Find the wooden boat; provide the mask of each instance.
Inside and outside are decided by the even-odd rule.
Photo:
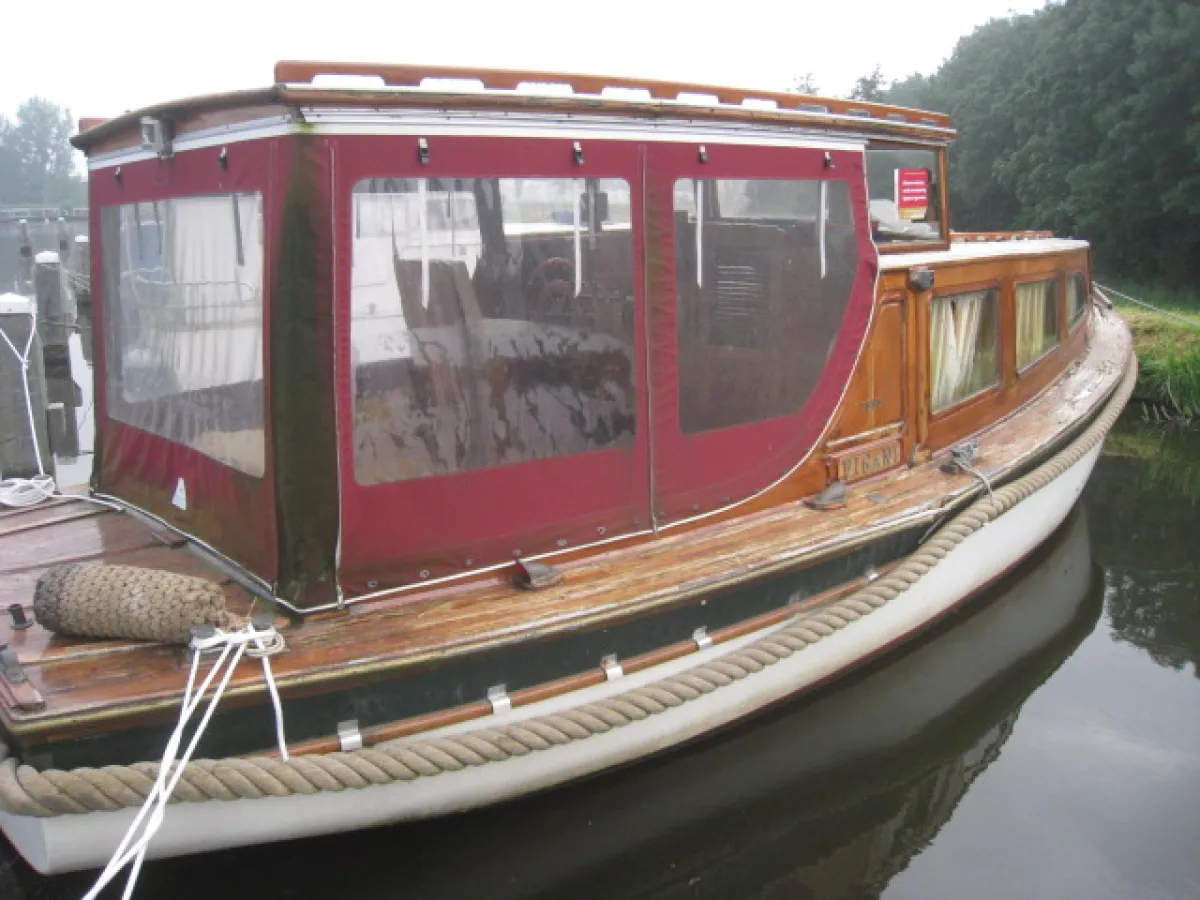
[[[873,104],[685,85],[541,73],[280,62],[272,88],[171,103],[84,127],[75,143],[89,155],[97,436],[91,503],[63,498],[0,517],[0,593],[21,612],[1,629],[0,721],[10,756],[0,767],[0,827],[32,866],[47,873],[96,866],[109,858],[154,786],[192,673],[212,672],[211,655],[163,642],[73,637],[26,623],[36,590],[63,593],[87,633],[89,610],[114,601],[95,573],[131,586],[137,635],[191,609],[180,596],[219,592],[226,629],[194,640],[228,648],[262,640],[270,662],[237,664],[187,766],[162,770],[176,796],[147,853],[166,856],[430,817],[536,792],[675,747],[836,678],[932,626],[1033,553],[1071,510],[1137,374],[1127,329],[1092,287],[1088,244],[1037,233],[954,235],[947,228],[946,150],[955,133],[945,116]]]

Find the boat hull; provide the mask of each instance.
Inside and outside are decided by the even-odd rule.
[[[633,723],[540,752],[405,782],[315,794],[173,805],[149,851],[150,857],[165,857],[345,831],[447,814],[516,798],[657,754],[729,725],[833,679],[926,630],[1021,562],[1060,526],[1080,496],[1100,452],[1099,443],[1063,473],[965,539],[899,597],[821,641],[758,672],[691,701]],[[104,865],[137,811],[127,810],[38,818],[0,813],[0,826],[24,857],[38,872],[56,873]],[[774,626],[635,674],[490,717],[488,727],[498,727],[604,699],[715,660],[759,640],[781,626]],[[465,723],[405,739],[416,742],[478,729],[478,723]]]

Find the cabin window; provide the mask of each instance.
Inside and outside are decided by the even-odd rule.
[[[998,384],[1000,375],[999,338],[999,291],[991,289],[934,297],[930,307],[931,406],[936,412]]]
[[[1087,286],[1086,279],[1083,273],[1077,272],[1069,274],[1067,281],[1068,324],[1073,327],[1081,318],[1086,308]]]
[[[935,242],[943,240],[941,224],[939,170],[939,157],[935,150],[897,148],[869,145],[866,154],[870,216],[872,236],[876,244],[919,242]]]
[[[265,470],[263,360],[263,251],[262,194],[247,193],[169,199],[104,208],[101,214],[105,260],[105,357],[108,417],[189,447],[248,474],[261,477]]]
[[[690,434],[793,414],[803,407],[820,377],[841,325],[857,272],[858,251],[848,187],[844,182],[789,180],[688,180],[677,181],[674,188],[679,365],[679,410],[681,431]]]
[[[634,381],[634,288],[629,183],[620,179],[441,178],[361,180],[353,189],[351,335],[354,376],[354,461],[359,484],[394,482],[632,445],[637,421]]]
[[[1033,364],[1057,344],[1058,313],[1057,278],[1019,284],[1015,288],[1017,358],[1017,369],[1021,370]]]

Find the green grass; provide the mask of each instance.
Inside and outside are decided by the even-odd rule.
[[[1158,311],[1147,309],[1110,294],[1115,306],[1130,325],[1141,367],[1136,397],[1148,405],[1147,415],[1153,419],[1200,420],[1200,328]],[[1200,292],[1175,290],[1149,285],[1137,285],[1117,279],[1098,278],[1101,283],[1178,316],[1200,322]]]

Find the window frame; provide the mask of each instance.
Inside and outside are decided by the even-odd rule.
[[[902,150],[920,150],[933,152],[937,160],[937,195],[941,213],[939,224],[939,236],[938,240],[922,241],[901,241],[878,243],[871,239],[879,254],[897,254],[948,250],[951,245],[950,215],[948,181],[948,158],[946,146],[907,141],[876,138],[869,140],[865,153],[868,157],[872,148]],[[870,195],[868,183],[868,205]]]
[[[1090,294],[1088,273],[1082,269],[1068,269],[1064,274],[1065,279],[1064,288],[1064,307],[1067,336],[1071,335],[1087,317],[1088,303]],[[1072,319],[1069,308],[1067,308],[1069,287],[1070,283],[1077,275],[1083,283],[1083,294],[1079,314]]]
[[[1005,381],[1004,355],[1005,351],[1005,306],[1002,279],[994,278],[980,281],[946,285],[933,291],[928,304],[922,304],[925,339],[924,344],[926,380],[925,401],[929,410],[929,421],[939,421],[955,414],[987,398],[998,394],[1004,389]],[[996,297],[996,363],[997,373],[995,382],[940,408],[934,409],[932,396],[934,379],[932,345],[932,306],[934,301],[963,294],[992,291]]]
[[[1054,354],[1064,344],[1064,319],[1065,291],[1062,282],[1062,270],[1054,269],[1023,275],[1013,279],[1010,290],[1011,302],[1013,372],[1018,379],[1025,376]],[[1022,366],[1018,357],[1019,343],[1017,333],[1018,309],[1018,289],[1023,285],[1040,283],[1045,282],[1054,284],[1055,296],[1054,310],[1056,318],[1053,342],[1035,358]]]

